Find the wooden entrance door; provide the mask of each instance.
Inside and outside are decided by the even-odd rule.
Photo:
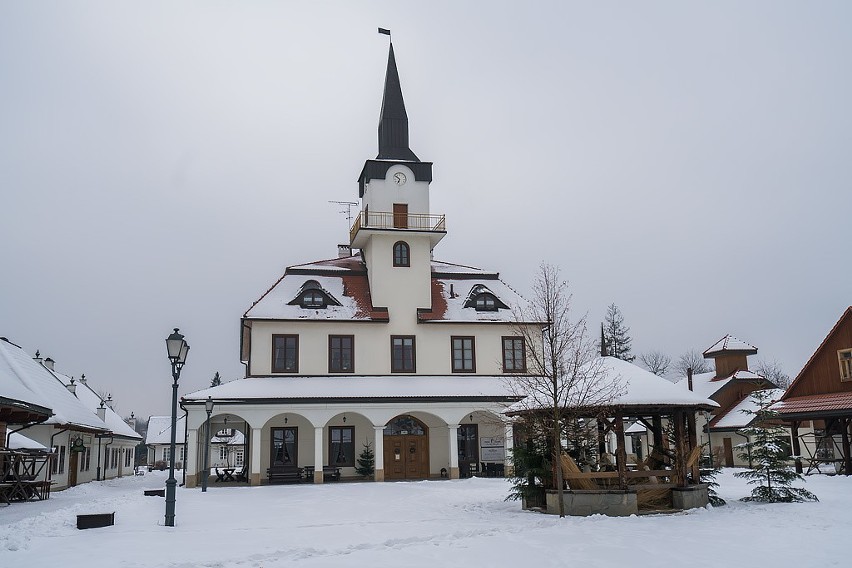
[[[70,452],[69,460],[68,483],[69,487],[77,486],[77,475],[79,464],[79,452],[75,451]]]
[[[394,228],[400,228],[404,229],[408,228],[408,204],[393,204],[393,216]]]
[[[421,435],[390,435],[384,437],[384,456],[385,478],[390,480],[397,479],[427,479],[429,475],[428,437]]]
[[[723,438],[724,453],[725,459],[725,467],[734,467],[734,462],[733,451],[731,438]]]

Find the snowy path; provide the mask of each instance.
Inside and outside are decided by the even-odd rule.
[[[163,527],[164,499],[142,496],[142,489],[163,487],[164,474],[157,472],[145,476],[92,483],[54,494],[49,501],[0,507],[0,567],[138,567],[204,567],[365,566],[386,563],[409,567],[456,565],[486,566],[570,566],[660,565],[702,567],[758,564],[776,567],[848,566],[848,513],[852,508],[852,478],[809,477],[806,486],[820,497],[821,503],[760,505],[735,501],[748,492],[744,484],[727,473],[721,479],[721,495],[730,501],[727,507],[669,515],[612,519],[601,517],[563,519],[520,510],[519,502],[503,502],[508,486],[502,479],[475,479],[449,482],[328,484],[319,486],[213,487],[205,495],[198,489],[178,490],[176,528]],[[116,526],[79,532],[75,527],[77,513],[116,512]]]

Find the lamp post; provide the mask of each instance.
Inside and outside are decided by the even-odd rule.
[[[166,502],[165,525],[174,527],[176,487],[177,481],[174,476],[174,472],[176,453],[176,425],[177,403],[178,381],[189,350],[189,346],[178,328],[174,328],[174,332],[166,338],[168,358],[171,364],[173,381],[170,452],[169,477],[166,483]]]
[[[210,435],[210,419],[214,404],[211,396],[209,396],[205,402],[205,409],[207,414],[207,418],[205,426],[205,438],[204,463],[202,477],[202,492],[206,492],[208,483],[209,473],[209,457]]]

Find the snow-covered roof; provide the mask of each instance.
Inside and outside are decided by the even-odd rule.
[[[105,405],[105,424],[114,435],[141,440],[143,438],[137,433],[113,410]],[[88,382],[76,381],[76,386],[75,393],[78,399],[88,408],[92,409],[96,412],[102,401],[101,397],[91,388]],[[70,376],[55,373],[61,380],[70,382]]]
[[[233,428],[233,435],[229,436],[213,436],[211,439],[211,443],[215,444],[240,445],[245,445],[245,437],[243,433],[239,430]]]
[[[755,416],[749,413],[759,410],[752,396],[749,395],[725,413],[714,418],[710,425],[711,429],[739,429],[747,426],[754,420]],[[784,389],[765,389],[769,394],[769,400],[773,402],[778,401],[784,393]]]
[[[505,376],[433,376],[420,375],[416,376],[369,376],[343,377],[333,376],[255,377],[236,380],[183,396],[184,400],[203,401],[210,395],[214,400],[287,399],[371,399],[430,398],[445,399],[449,398],[468,399],[477,398],[506,399],[512,396]]]
[[[373,307],[366,268],[359,254],[349,257],[325,260],[288,267],[282,277],[245,313],[245,317],[251,319],[300,320],[312,321],[333,320],[366,320],[387,321],[386,307]],[[512,322],[511,308],[503,307],[495,311],[477,311],[472,307],[463,307],[474,289],[487,289],[505,306],[511,307],[522,304],[523,300],[519,294],[499,278],[499,273],[469,266],[433,260],[431,287],[432,306],[430,311],[418,313],[419,321],[479,322]],[[303,307],[296,301],[308,281],[316,281],[317,285],[340,305],[330,304],[321,309]]]
[[[49,449],[40,443],[30,439],[21,434],[16,432],[12,432],[9,439],[9,449],[17,449],[40,450],[46,451]]]
[[[693,375],[693,392],[708,399],[720,390],[733,380],[743,380],[748,381],[765,380],[765,378],[754,372],[747,370],[739,370],[728,376],[720,378],[715,378],[715,372],[702,373]],[[674,383],[679,387],[688,390],[688,381],[685,376]]]
[[[145,444],[149,445],[160,444],[171,444],[171,416],[150,416],[148,420],[148,427]],[[185,416],[178,416],[176,422],[176,444],[180,445],[184,443],[186,434],[186,427]]]
[[[613,357],[596,357],[584,366],[588,375],[596,377],[593,382],[600,381],[614,383],[616,395],[608,402],[608,406],[636,407],[645,406],[692,406],[712,408],[718,407],[717,403],[693,392],[679,388],[670,382],[632,363]],[[550,402],[544,399],[537,401],[535,394],[510,407],[510,412],[514,410],[525,410],[550,407]],[[569,400],[568,406],[572,406]]]
[[[14,359],[10,354],[21,349],[5,340],[0,340],[0,397],[12,401],[17,401],[25,405],[32,405],[44,409],[49,414],[50,409],[48,400],[37,393],[29,389],[20,378],[15,366]]]
[[[715,343],[703,353],[703,357],[707,358],[713,355],[726,352],[745,352],[748,354],[756,354],[758,350],[756,347],[728,334]]]
[[[41,405],[52,409],[54,414],[44,423],[103,431],[108,431],[107,425],[96,416],[94,409],[90,410],[71,394],[58,378],[40,363],[36,361],[19,347],[6,341],[0,341],[0,373],[21,384],[32,393],[31,397]]]
[[[647,427],[642,423],[637,421],[624,430],[626,434],[643,434],[647,432]]]

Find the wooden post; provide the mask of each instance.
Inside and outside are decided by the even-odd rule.
[[[599,466],[602,466],[604,462],[603,462],[606,451],[606,437],[604,424],[603,422],[604,418],[598,416],[597,421],[598,443],[598,462]]]
[[[792,448],[794,455],[796,456],[795,461],[795,471],[800,474],[803,472],[801,457],[801,452],[798,428],[799,426],[799,421],[793,421],[791,426]]]
[[[684,454],[685,439],[684,422],[684,412],[681,410],[676,410],[673,417],[674,423],[675,449],[675,462],[674,467],[678,481],[678,485],[682,487],[686,486],[686,476],[687,472],[686,463],[686,457]]]
[[[687,450],[687,455],[690,455],[694,448],[698,447],[696,420],[696,416],[695,412],[689,412],[685,414],[687,422],[688,443]],[[700,483],[700,458],[692,464],[691,469],[692,479],[695,484]]]
[[[842,429],[842,445],[844,464],[844,472],[848,477],[852,472],[852,456],[850,456],[850,444],[849,431],[850,419],[846,418],[842,418],[840,421]]]
[[[623,417],[620,411],[615,413],[614,431],[617,438],[616,464],[620,489],[627,489],[626,476],[626,453],[623,423]]]

